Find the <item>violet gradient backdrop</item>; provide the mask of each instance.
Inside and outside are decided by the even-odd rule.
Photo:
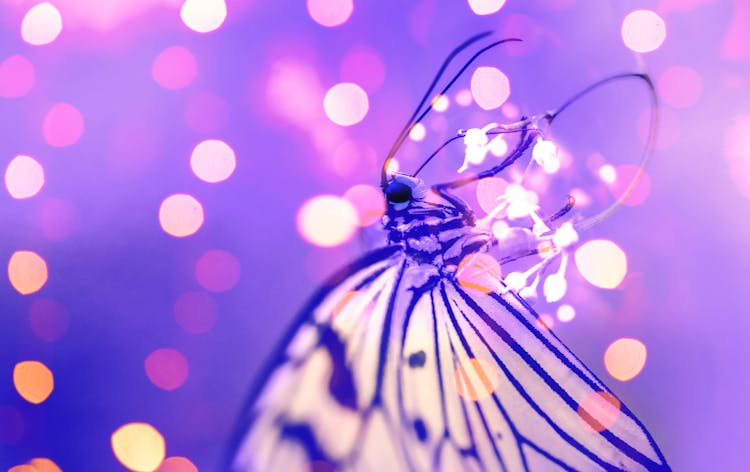
[[[0,424],[0,469],[42,456],[51,458],[64,470],[122,470],[109,445],[111,432],[127,422],[144,421],[156,426],[166,438],[168,456],[187,456],[202,470],[217,470],[228,435],[250,383],[289,322],[325,275],[364,251],[356,240],[336,249],[315,248],[302,240],[295,227],[295,212],[306,199],[320,193],[342,193],[354,183],[377,183],[380,160],[445,54],[466,37],[487,29],[525,38],[525,46],[491,55],[483,64],[500,67],[510,76],[514,102],[526,113],[552,108],[574,90],[610,73],[637,70],[641,61],[656,79],[671,65],[690,66],[701,74],[704,91],[695,105],[680,110],[665,106],[663,140],[649,168],[652,190],[645,204],[623,210],[585,237],[611,237],[626,250],[634,277],[622,290],[607,292],[590,289],[591,297],[578,300],[576,320],[555,330],[649,427],[675,471],[742,470],[750,438],[747,293],[750,267],[748,211],[749,180],[740,163],[731,174],[727,158],[750,159],[749,141],[731,137],[750,133],[750,8],[745,0],[526,0],[509,0],[498,14],[476,17],[463,0],[356,2],[353,16],[342,26],[327,29],[310,20],[303,1],[228,0],[229,18],[220,30],[202,36],[184,27],[175,2],[135,1],[127,19],[95,28],[82,0],[53,1],[72,19],[54,43],[39,48],[25,44],[17,31],[30,1],[0,1],[0,62],[14,54],[23,54],[36,68],[36,84],[28,96],[0,100],[0,165],[4,168],[16,154],[32,154],[45,168],[46,184],[39,196],[19,201],[0,191],[0,260],[4,266],[14,250],[31,249],[45,257],[50,279],[38,294],[18,295],[4,274],[0,280],[0,408],[16,422]],[[637,162],[638,139],[632,122],[645,103],[642,88],[622,86],[637,105],[615,93],[597,95],[572,114],[556,133],[573,149],[588,141],[624,150],[619,162]],[[321,114],[322,91],[342,80],[339,64],[352,48],[365,46],[378,53],[384,65],[384,82],[370,94],[370,111],[363,122],[348,129],[327,125],[315,136],[311,130]],[[208,333],[186,333],[173,319],[173,304],[183,292],[200,289],[193,272],[196,260],[209,248],[230,251],[241,264],[241,280],[232,290],[211,295],[219,306],[218,321]],[[667,22],[668,38],[660,50],[637,57],[623,46],[620,33],[621,18],[634,8],[654,8]],[[198,181],[187,164],[193,145],[209,137],[229,142],[239,156],[237,170],[228,181],[213,185]],[[179,240],[162,232],[157,216],[160,201],[174,192],[190,193],[202,201],[207,219],[196,235]],[[649,351],[645,370],[632,381],[621,383],[606,375],[601,358],[606,345],[624,335],[642,339]],[[163,49],[182,44],[197,57],[198,75],[185,90],[161,89],[151,77],[152,62]],[[167,393],[151,384],[143,371],[144,357],[162,346],[180,350],[189,362],[189,377],[183,387]],[[85,117],[85,133],[75,145],[51,148],[42,137],[43,115],[55,102],[71,102]],[[33,406],[17,396],[12,380],[13,365],[25,359],[41,360],[54,371],[56,386],[51,398]],[[41,298],[59,301],[70,315],[70,326],[62,339],[49,343],[36,338],[28,325],[29,304]],[[288,69],[317,83],[297,104],[284,109],[267,97],[273,75]],[[71,235],[52,242],[40,232],[40,211],[52,198],[67,200],[75,209]],[[347,139],[359,142],[355,167],[337,171],[330,152]],[[197,95],[209,91],[224,100],[189,120],[184,111]],[[406,168],[427,150],[404,149]],[[446,169],[460,166],[460,151],[447,158]]]

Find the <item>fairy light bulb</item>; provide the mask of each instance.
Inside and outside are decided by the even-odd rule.
[[[498,125],[495,123],[491,123],[480,129],[478,128],[472,128],[463,132],[464,138],[464,143],[466,147],[464,161],[462,165],[458,170],[459,173],[468,170],[469,164],[478,165],[484,162],[486,155],[489,150],[489,139],[486,133]]]
[[[567,282],[565,278],[565,274],[567,263],[567,254],[562,254],[562,260],[559,268],[557,272],[547,277],[544,282],[543,291],[545,298],[548,303],[553,303],[562,299],[567,291]]]
[[[553,243],[556,247],[561,248],[565,248],[570,246],[574,244],[578,241],[578,234],[570,222],[565,222],[561,227],[556,230],[553,236]]]

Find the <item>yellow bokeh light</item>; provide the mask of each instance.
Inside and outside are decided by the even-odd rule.
[[[460,363],[457,367],[454,373],[454,378],[458,394],[465,399],[475,401],[480,401],[491,396],[498,387],[500,382],[500,375],[499,368],[493,363],[483,359],[471,358]]]
[[[198,468],[188,459],[184,457],[180,456],[173,456],[164,460],[156,472],[198,472]]]
[[[48,271],[46,263],[43,258],[36,253],[31,251],[21,250],[13,253],[8,263],[8,276],[12,286],[21,294],[26,295],[39,291],[45,284],[48,278]]]
[[[435,111],[440,112],[444,112],[449,108],[450,102],[449,98],[445,95],[440,95],[434,99],[432,103],[432,107]]]
[[[44,170],[41,164],[31,157],[23,155],[18,155],[11,160],[6,169],[4,178],[7,191],[14,199],[23,199],[30,198],[38,194],[41,190],[45,182]]]
[[[29,402],[35,404],[39,404],[45,401],[50,395],[54,389],[54,380],[53,375],[49,368],[42,363],[37,361],[23,361],[16,364],[13,371],[13,382],[16,389],[20,396]]]
[[[310,16],[316,23],[326,27],[333,27],[338,26],[346,22],[350,17],[353,11],[353,0],[307,0],[307,9]]]
[[[206,182],[213,183],[221,182],[229,178],[236,168],[236,158],[234,150],[224,141],[213,139],[203,141],[196,146],[191,154],[190,163],[192,170],[197,177]]]
[[[216,30],[222,26],[226,19],[227,15],[227,7],[224,0],[186,0],[180,11],[180,16],[184,24],[193,31],[201,33],[207,33]]]
[[[478,67],[473,74],[471,78],[471,93],[474,100],[480,107],[486,110],[492,110],[498,108],[504,104],[510,95],[510,83],[508,77],[501,71],[494,67]]]
[[[111,435],[111,446],[116,457],[128,470],[139,472],[152,472],[156,470],[165,458],[166,448],[163,436],[152,425],[145,423],[129,423],[122,426]]]
[[[55,6],[48,2],[44,2],[31,7],[23,18],[21,25],[21,36],[24,41],[32,45],[39,46],[48,44],[54,41],[60,34],[63,26],[62,17],[59,11]]]
[[[468,3],[472,11],[477,15],[487,15],[495,13],[500,10],[505,3],[505,0],[468,0]]]
[[[351,126],[360,122],[364,119],[369,110],[369,102],[367,94],[362,88],[353,83],[344,82],[335,85],[328,90],[325,95],[323,104],[326,115],[331,121],[341,126]]]
[[[160,206],[159,213],[159,221],[162,228],[166,233],[176,237],[185,237],[193,234],[198,231],[204,221],[203,207],[198,200],[191,196],[186,194],[174,194],[163,200]]]
[[[612,427],[620,415],[620,402],[613,394],[603,391],[597,391],[586,395],[579,404],[577,411],[579,420],[594,432],[599,433]]]
[[[620,338],[609,345],[606,350],[604,356],[604,363],[608,373],[613,377],[621,381],[627,381],[632,379],[638,375],[644,368],[647,356],[646,346],[641,341],[631,338]]]
[[[624,251],[616,244],[610,240],[596,239],[582,244],[575,252],[574,256],[577,269],[584,279],[596,287],[608,289],[613,289],[620,285],[627,273],[627,257]]]
[[[36,468],[34,466],[27,464],[22,464],[24,465],[19,465],[12,467],[7,471],[9,472],[38,472]]]
[[[346,242],[355,234],[360,220],[356,209],[352,203],[344,198],[331,195],[321,195],[307,200],[297,212],[297,228],[302,238],[315,245],[325,247],[337,246]]]
[[[501,287],[500,282],[502,279],[502,271],[499,263],[492,255],[485,253],[473,253],[464,257],[457,268],[456,277],[459,283],[462,287],[479,291],[485,293],[496,292]]]
[[[426,130],[425,126],[421,123],[416,123],[410,130],[409,135],[410,139],[417,142],[422,141],[426,136]]]
[[[359,219],[359,226],[363,227],[371,225],[380,221],[385,212],[386,206],[385,199],[382,191],[378,188],[371,185],[359,184],[350,188],[344,193],[343,198],[349,201],[354,207],[357,212]]]
[[[665,40],[667,35],[665,22],[658,14],[650,10],[637,10],[628,14],[624,19],[622,24],[621,33],[624,44],[633,51],[640,53],[645,53],[653,51],[659,48]]]
[[[37,472],[62,472],[62,470],[56,463],[51,460],[47,458],[35,458],[28,462],[35,470]]]

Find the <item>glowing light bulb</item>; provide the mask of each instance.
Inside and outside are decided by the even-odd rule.
[[[570,246],[578,241],[578,234],[571,222],[565,222],[561,227],[556,230],[553,236],[553,243],[556,247],[561,248],[569,247]]]
[[[622,24],[621,33],[623,41],[628,48],[639,53],[646,53],[651,52],[659,48],[665,40],[667,34],[665,21],[658,14],[650,10],[635,10],[627,15],[624,19]]]
[[[416,123],[411,129],[409,133],[410,139],[417,142],[421,141],[425,138],[426,134],[426,130],[425,126],[421,123]]]
[[[192,30],[201,33],[207,33],[216,30],[222,26],[227,16],[227,7],[224,0],[186,0],[181,9],[180,16],[185,25]]]
[[[21,26],[21,35],[24,41],[32,45],[40,46],[52,43],[58,37],[62,30],[63,26],[62,17],[59,11],[55,6],[48,2],[44,2],[34,6],[24,15]]]

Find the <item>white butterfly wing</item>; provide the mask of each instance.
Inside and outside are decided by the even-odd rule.
[[[247,416],[238,433],[232,470],[260,472],[293,471],[433,471],[670,470],[644,427],[564,345],[538,322],[532,309],[510,291],[503,295],[467,290],[428,266],[408,262],[398,247],[372,252],[334,278],[335,283],[315,297],[276,357],[246,411]]]

